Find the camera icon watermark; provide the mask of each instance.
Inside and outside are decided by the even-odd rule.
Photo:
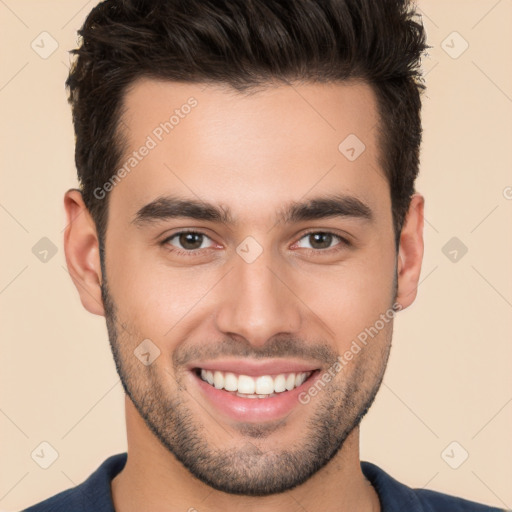
[[[32,252],[42,263],[46,263],[57,253],[58,249],[56,245],[52,241],[46,237],[42,237],[32,248]]]
[[[43,469],[47,469],[56,461],[59,456],[57,451],[49,442],[43,441],[33,450],[31,454],[31,458]]]
[[[248,236],[237,246],[236,251],[239,256],[247,263],[252,263],[262,254],[263,250],[262,246],[251,236]]]
[[[456,441],[452,441],[441,453],[441,457],[446,463],[449,466],[453,469],[457,469],[469,458],[469,454],[461,444]]]
[[[31,42],[31,46],[32,50],[36,53],[43,59],[47,59],[58,49],[59,45],[57,41],[47,31],[43,31]]]
[[[446,257],[453,263],[458,263],[465,255],[468,251],[468,247],[457,237],[452,237],[442,248],[441,250]]]
[[[457,59],[469,48],[469,43],[464,39],[460,33],[454,31],[447,36],[442,42],[440,47],[453,59]]]
[[[353,162],[365,151],[366,147],[364,143],[354,134],[350,134],[339,144],[338,149],[349,161]]]
[[[157,345],[153,343],[151,339],[145,339],[134,349],[134,355],[146,366],[150,365],[160,356],[161,352]]]

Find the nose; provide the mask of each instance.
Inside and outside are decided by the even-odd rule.
[[[284,265],[278,266],[275,261],[271,262],[270,251],[265,251],[254,261],[249,263],[237,255],[233,259],[234,268],[230,271],[222,283],[222,296],[219,300],[217,307],[216,322],[218,330],[225,334],[242,336],[254,346],[263,346],[268,339],[278,334],[295,334],[301,329],[301,313],[300,308],[301,302],[293,289],[292,280]]]

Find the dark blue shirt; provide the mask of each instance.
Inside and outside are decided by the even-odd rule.
[[[503,512],[503,509],[491,507],[449,495],[425,489],[412,489],[397,481],[377,466],[371,463],[362,461],[361,466],[363,473],[375,488],[379,496],[382,512]],[[110,485],[112,480],[123,468],[127,459],[127,452],[108,457],[100,467],[81,484],[73,488],[63,491],[56,495],[26,509],[25,512],[115,512],[113,505]]]

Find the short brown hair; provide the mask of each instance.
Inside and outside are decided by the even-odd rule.
[[[381,166],[388,180],[391,192],[392,213],[397,249],[402,225],[409,206],[419,165],[419,153],[422,131],[420,118],[422,81],[419,68],[422,54],[426,48],[424,30],[412,5],[406,0],[105,0],[92,10],[79,32],[81,43],[73,52],[75,57],[67,82],[76,138],[75,160],[84,201],[95,222],[101,244],[105,232],[108,210],[108,197],[99,200],[93,192],[111,178],[120,163],[124,142],[119,129],[124,93],[137,78],[145,77],[194,83],[226,83],[241,92],[272,82],[334,82],[354,79],[369,84],[376,94],[380,119],[378,139]]]

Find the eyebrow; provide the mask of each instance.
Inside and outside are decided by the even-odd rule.
[[[228,207],[190,198],[184,198],[176,196],[163,196],[152,201],[138,210],[131,222],[139,227],[173,218],[188,218],[203,221],[222,223],[229,225],[236,225],[237,221]],[[277,223],[293,224],[303,221],[317,220],[337,217],[344,218],[352,218],[369,222],[374,220],[373,210],[365,203],[356,197],[342,194],[331,194],[313,198],[302,202],[293,201],[281,208],[276,219]]]

